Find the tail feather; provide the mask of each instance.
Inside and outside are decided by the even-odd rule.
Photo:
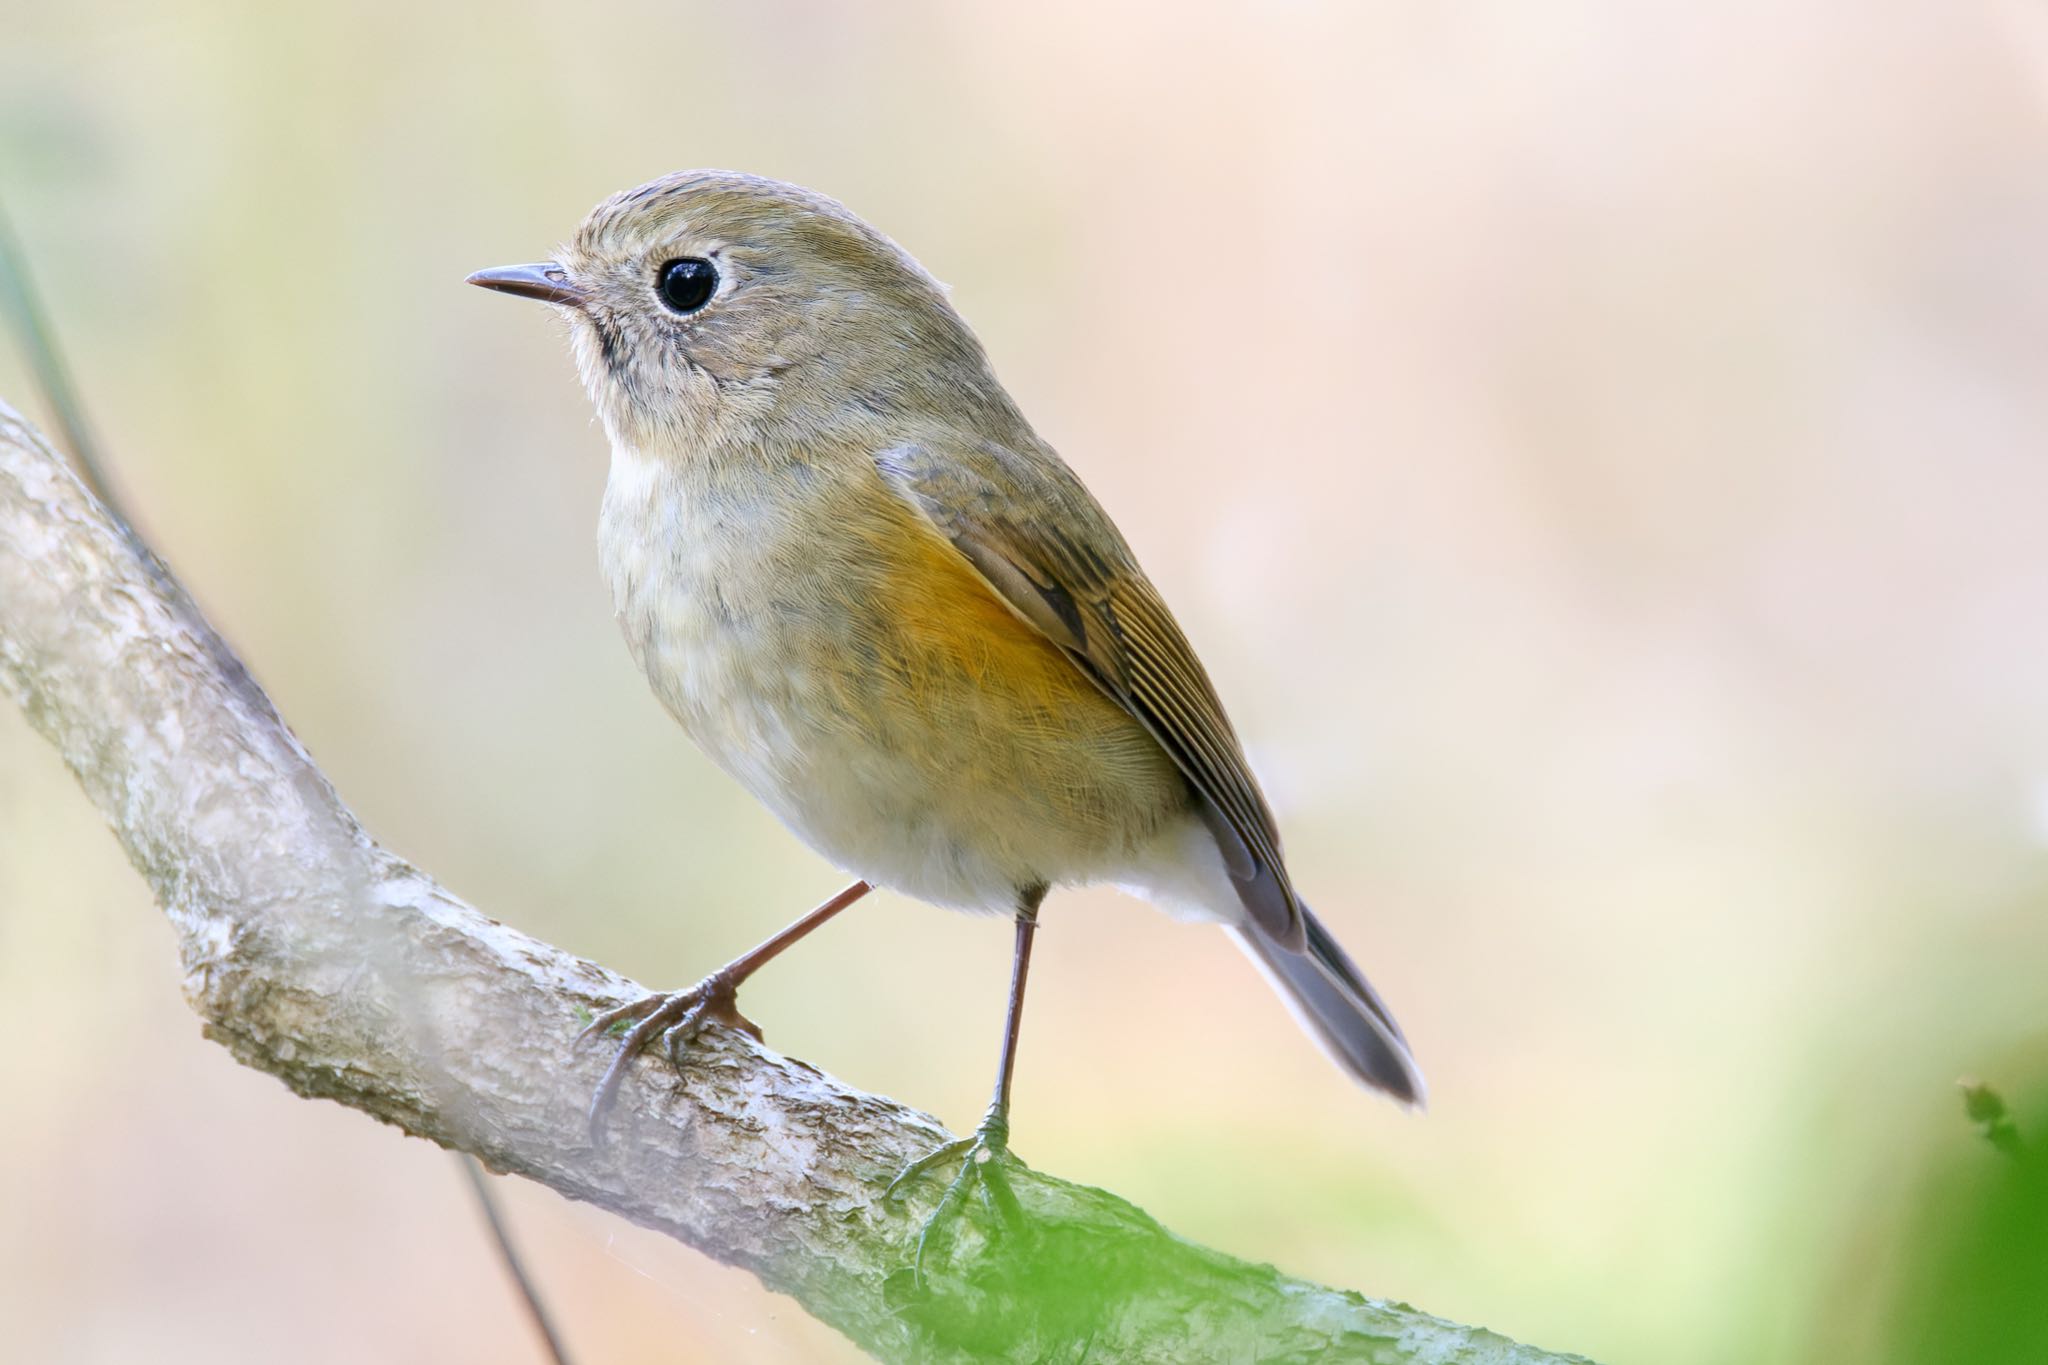
[[[1303,1026],[1343,1068],[1364,1084],[1380,1090],[1405,1105],[1420,1108],[1425,1102],[1426,1086],[1397,1023],[1361,972],[1320,922],[1304,905],[1305,951],[1292,952],[1255,924],[1232,926],[1230,932],[1272,982]]]

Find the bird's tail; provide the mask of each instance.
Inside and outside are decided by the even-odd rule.
[[[1353,1077],[1409,1107],[1422,1108],[1426,1093],[1424,1082],[1398,1025],[1365,977],[1319,921],[1304,904],[1305,951],[1296,953],[1280,945],[1255,924],[1231,927],[1230,932],[1273,983],[1306,1031]]]

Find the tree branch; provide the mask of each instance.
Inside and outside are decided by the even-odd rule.
[[[899,1202],[881,1197],[893,1171],[949,1136],[931,1117],[860,1092],[726,1029],[701,1034],[680,1071],[663,1058],[643,1058],[621,1093],[606,1146],[590,1145],[583,1112],[606,1057],[571,1045],[589,1014],[639,994],[631,981],[491,921],[371,840],[249,675],[154,554],[102,508],[27,423],[0,402],[0,685],[62,754],[177,928],[186,992],[209,1037],[302,1095],[338,1100],[404,1130],[611,1210],[751,1272],[875,1354],[889,1360],[1356,1360],[1548,1365],[1567,1360],[1397,1306],[1302,1281],[1183,1242],[1115,1196],[1023,1171],[1015,1182],[1027,1224],[985,1240],[978,1211],[928,1257],[924,1285],[909,1270],[909,1253],[937,1186]]]

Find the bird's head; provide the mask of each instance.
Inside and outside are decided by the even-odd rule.
[[[802,442],[863,425],[900,429],[904,418],[969,422],[1011,410],[977,343],[934,279],[895,243],[828,197],[791,185],[731,171],[680,171],[614,196],[598,206],[552,261],[477,272],[470,283],[554,304],[568,316],[582,378],[615,443],[681,457],[748,442]]]

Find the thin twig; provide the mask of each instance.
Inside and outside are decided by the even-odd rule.
[[[4,210],[0,210],[0,312],[4,312],[30,363],[39,388],[64,434],[64,441],[83,482],[118,521],[133,526],[124,507],[115,494],[50,323],[34,288],[24,252],[10,227]]]
[[[552,1322],[541,1295],[527,1273],[483,1168],[476,1158],[466,1153],[457,1153],[457,1159],[466,1174],[492,1234],[504,1265],[523,1299],[533,1324],[555,1365],[570,1365],[570,1359]]]

